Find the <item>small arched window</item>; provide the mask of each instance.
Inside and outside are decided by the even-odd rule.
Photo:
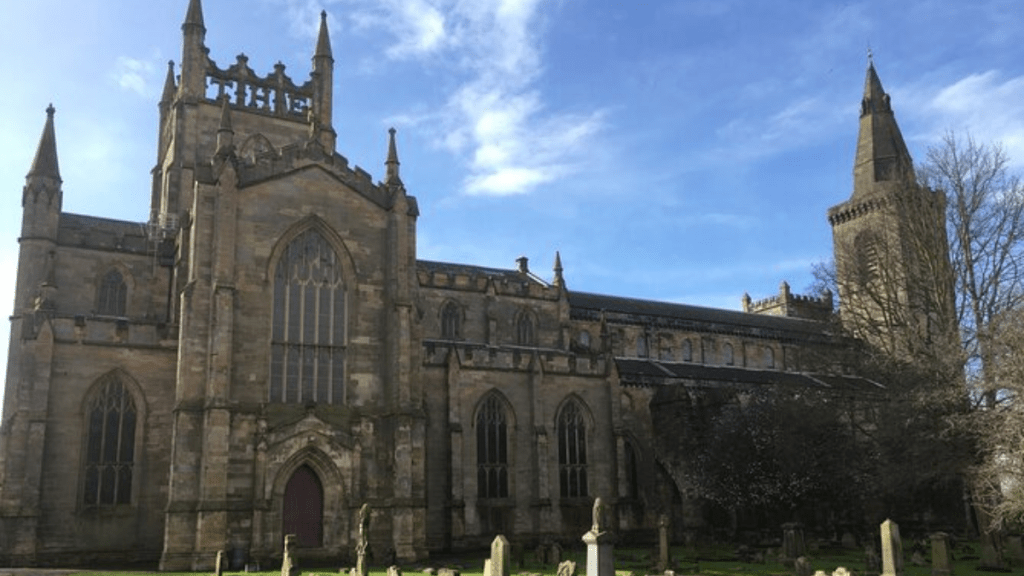
[[[648,334],[642,333],[637,336],[636,341],[636,353],[637,357],[644,358],[649,357],[649,345]]]
[[[526,311],[522,311],[519,316],[516,323],[516,341],[518,345],[527,346],[532,346],[536,344],[536,338],[534,322],[531,314]]]
[[[83,494],[83,504],[88,507],[124,505],[131,503],[132,487],[134,471],[136,431],[138,412],[134,401],[129,391],[118,375],[112,373],[101,380],[86,401],[87,430]]]
[[[587,431],[583,410],[577,401],[569,400],[563,407],[558,417],[559,466],[560,478],[560,495],[565,498],[579,498],[588,496],[587,467],[587,447],[586,443]]]
[[[723,346],[723,363],[730,366],[734,364],[734,350],[732,344],[726,342]]]
[[[122,275],[117,269],[107,271],[99,287],[97,310],[98,315],[115,316],[124,316],[126,310],[127,286]]]
[[[673,339],[671,335],[663,334],[658,337],[658,356],[659,360],[669,361],[673,361]]]
[[[589,349],[591,342],[591,337],[590,333],[586,330],[581,330],[578,335],[578,342],[581,347],[585,349]]]
[[[691,343],[689,339],[683,339],[680,343],[681,359],[686,362],[692,362],[692,347]]]
[[[478,498],[508,498],[508,453],[507,420],[503,403],[497,395],[492,393],[484,401],[479,410],[476,421],[477,443]]]
[[[461,315],[458,305],[453,302],[449,302],[442,308],[441,321],[441,335],[443,339],[452,340],[460,339],[461,333]]]
[[[775,368],[775,355],[774,350],[770,347],[765,347],[764,352],[764,363],[766,368]]]
[[[335,251],[322,235],[311,228],[300,234],[285,249],[275,269],[270,364],[270,401],[289,403],[341,403],[344,398],[345,352],[345,289],[340,262]]]

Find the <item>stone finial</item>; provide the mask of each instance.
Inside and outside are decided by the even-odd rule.
[[[518,267],[518,271],[522,273],[529,273],[528,260],[526,256],[522,256],[516,259]]]
[[[564,282],[562,262],[561,261],[560,254],[557,250],[556,253],[553,271],[554,271],[554,279],[553,284],[558,287],[564,287],[565,283]]]
[[[780,284],[779,289],[780,295],[787,299],[791,295],[791,291],[790,286],[787,281],[783,280]]]
[[[320,14],[321,18],[318,36],[314,58],[326,57],[327,58],[332,58],[332,51],[329,33],[327,23],[327,12],[323,9]]]
[[[386,168],[385,184],[401,184],[399,169],[400,163],[398,159],[396,140],[396,129],[392,127],[388,130],[389,134],[389,141],[387,157],[385,164]]]
[[[742,307],[744,312],[750,312],[752,304],[752,299],[748,292],[744,292],[741,302],[742,302]]]
[[[173,98],[177,88],[176,86],[174,72],[174,60],[168,60],[168,68],[163,89],[160,103],[165,105],[169,103]]]
[[[51,102],[46,109],[47,117],[34,159],[27,177],[40,177],[51,178],[57,182],[61,182],[56,144],[54,122],[55,109]]]

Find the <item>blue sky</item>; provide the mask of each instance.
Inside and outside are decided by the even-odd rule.
[[[811,284],[811,264],[828,258],[832,244],[825,210],[849,197],[859,107],[869,46],[915,161],[948,130],[969,130],[981,141],[1002,141],[1018,169],[1024,159],[1024,22],[1015,0],[927,0],[840,2],[816,0],[656,0],[642,3],[611,0],[203,0],[210,56],[223,67],[243,51],[258,74],[269,73],[280,59],[296,81],[307,78],[321,8],[328,11],[335,60],[334,117],[339,153],[382,178],[388,126],[397,127],[403,182],[420,203],[418,257],[510,269],[522,254],[541,277],[549,277],[556,249],[561,253],[569,289],[736,309],[745,291],[756,299],[775,294],[782,279],[801,293]],[[0,36],[0,69],[6,80],[0,114],[0,219],[0,303],[12,309],[21,191],[51,101],[54,105],[65,211],[135,221],[146,220],[157,127],[157,103],[169,60],[180,60],[180,27],[188,1],[38,0],[5,6],[5,33]]]

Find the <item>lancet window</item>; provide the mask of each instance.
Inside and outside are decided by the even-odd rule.
[[[569,400],[563,407],[558,416],[558,428],[560,488],[560,493],[563,498],[580,498],[588,496],[587,473],[587,452],[586,441],[587,433],[584,415],[581,407],[577,401]]]
[[[509,493],[508,470],[508,450],[507,419],[503,403],[495,393],[486,398],[481,406],[476,419],[477,449],[478,498],[507,498]]]
[[[441,321],[441,335],[443,339],[452,340],[460,339],[461,333],[461,315],[458,305],[453,302],[449,302],[442,308]]]
[[[102,281],[99,288],[97,308],[97,313],[101,315],[112,316],[124,316],[126,310],[127,290],[127,286],[121,273],[117,269],[107,272]]]
[[[346,295],[341,266],[336,252],[323,236],[313,228],[298,235],[286,248],[275,269],[271,345],[270,401],[288,403],[340,403],[344,400]]]

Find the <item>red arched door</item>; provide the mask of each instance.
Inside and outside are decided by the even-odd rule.
[[[323,543],[323,492],[320,480],[310,466],[304,465],[296,470],[286,484],[283,502],[283,534],[296,534],[299,547],[320,547]]]

